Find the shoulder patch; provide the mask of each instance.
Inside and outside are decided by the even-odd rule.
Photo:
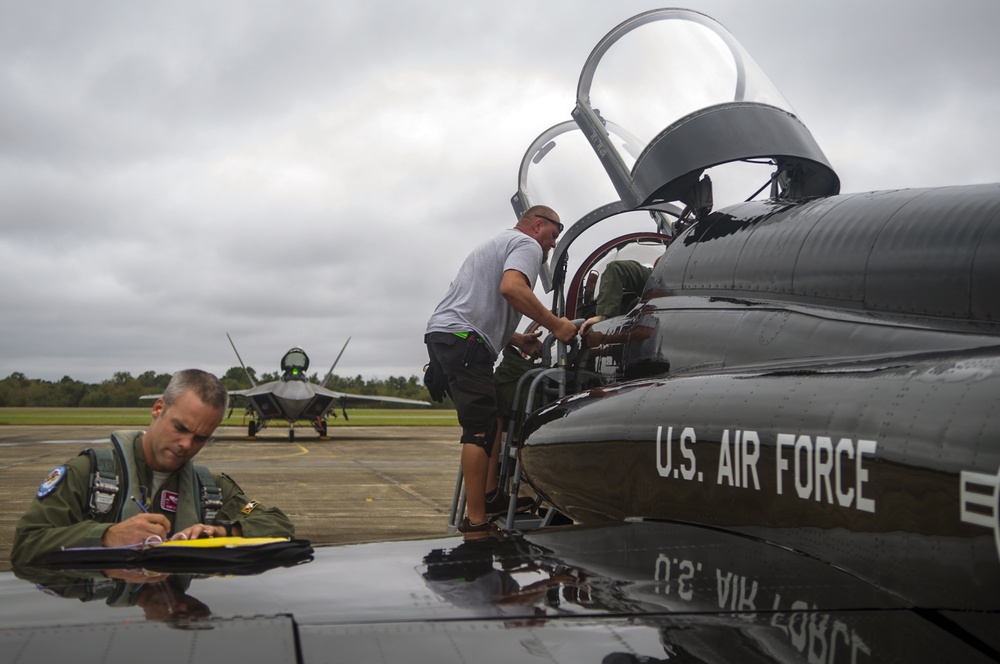
[[[259,501],[255,500],[250,500],[241,510],[243,514],[248,515],[259,505]]]
[[[40,485],[36,493],[36,498],[43,498],[51,493],[58,485],[66,475],[66,467],[61,465],[52,470]]]

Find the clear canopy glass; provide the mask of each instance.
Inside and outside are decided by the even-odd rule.
[[[593,113],[606,127],[613,126],[619,134],[631,137],[634,142],[623,151],[612,145],[628,169],[632,169],[639,155],[664,130],[694,113],[715,106],[736,102],[750,102],[772,106],[793,113],[791,107],[752,58],[726,29],[707,16],[687,10],[660,10],[637,16],[610,33],[592,52],[583,70],[577,92],[579,104]]]

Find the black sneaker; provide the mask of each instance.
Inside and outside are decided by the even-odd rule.
[[[457,528],[458,532],[465,534],[481,532],[488,532],[496,530],[497,528],[489,519],[480,524],[472,524],[467,516],[460,523]]]
[[[489,493],[486,497],[486,511],[487,515],[492,515],[507,514],[510,501],[510,496],[504,492],[496,490],[491,498]],[[534,506],[534,499],[527,497],[518,497],[516,502],[515,513],[525,512]]]

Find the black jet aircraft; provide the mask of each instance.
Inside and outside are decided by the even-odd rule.
[[[990,653],[996,656],[1000,579],[1000,186],[992,184],[841,194],[839,178],[805,126],[732,36],[698,13],[668,10],[642,14],[614,30],[594,49],[580,79],[574,121],[546,130],[526,152],[513,205],[518,212],[542,201],[557,210],[579,210],[550,259],[555,313],[584,318],[591,303],[586,282],[628,237],[617,237],[588,256],[574,274],[567,271],[567,254],[591,227],[620,223],[622,212],[648,211],[665,245],[634,309],[597,324],[577,348],[567,348],[567,369],[532,377],[536,409],[524,422],[517,470],[546,501],[577,522],[667,521],[694,524],[732,535],[732,545],[761,540],[828,563],[891,593],[934,623],[975,640],[992,633]],[[576,142],[592,147],[610,186],[607,199],[581,202],[573,196],[598,189],[548,186],[582,167],[572,148]],[[627,54],[657,59],[656,78],[615,78]],[[747,186],[744,202],[714,210],[720,185]],[[545,404],[545,382],[563,398]]]
[[[529,530],[508,515],[506,532],[346,547],[316,547],[314,561],[239,579],[206,575],[161,594],[199,613],[169,625],[144,621],[120,575],[16,570],[44,590],[90,602],[55,600],[11,575],[0,575],[0,651],[15,661],[51,661],[61,652],[101,653],[112,662],[136,657],[136,643],[165,661],[216,659],[219,652],[241,662],[532,662],[624,664],[671,662],[1000,662],[1000,473],[1000,185],[981,185],[847,195],[811,134],[730,33],[701,13],[673,9],[644,13],[616,27],[596,47],[582,70],[573,120],[541,133],[522,161],[515,212],[544,201],[568,223],[544,275],[557,313],[583,320],[593,314],[610,261],[628,259],[654,267],[636,306],[599,324],[579,344],[549,344],[548,360],[524,373],[525,411],[511,423],[504,464],[512,490],[525,478],[543,499],[543,512],[568,516],[575,524]],[[746,189],[745,202],[715,209],[728,176]],[[579,250],[590,229],[615,229],[580,252],[583,259],[569,271],[569,252]],[[764,171],[763,178],[729,169],[733,164]]]
[[[258,432],[265,428],[271,419],[280,419],[288,421],[288,439],[293,442],[295,434],[294,426],[296,421],[305,420],[326,440],[328,432],[327,416],[338,406],[342,409],[343,417],[348,420],[346,407],[363,403],[391,403],[424,406],[429,406],[429,402],[384,396],[361,395],[332,391],[325,386],[351,338],[344,345],[321,384],[317,385],[308,380],[309,357],[301,348],[293,347],[282,357],[280,365],[282,374],[280,379],[257,385],[247,370],[230,336],[226,334],[252,387],[248,389],[228,392],[235,403],[245,402],[248,415],[252,418],[248,423],[248,438],[254,438]]]

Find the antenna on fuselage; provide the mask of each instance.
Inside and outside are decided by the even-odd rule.
[[[321,384],[322,387],[325,387],[334,370],[335,367],[351,339],[350,336],[345,343],[330,369]],[[345,420],[346,418],[346,412],[345,414]]]
[[[233,341],[228,333],[226,333],[232,347],[243,369],[245,374],[250,382],[252,387],[256,387],[257,386],[255,382],[247,370],[237,350]]]

